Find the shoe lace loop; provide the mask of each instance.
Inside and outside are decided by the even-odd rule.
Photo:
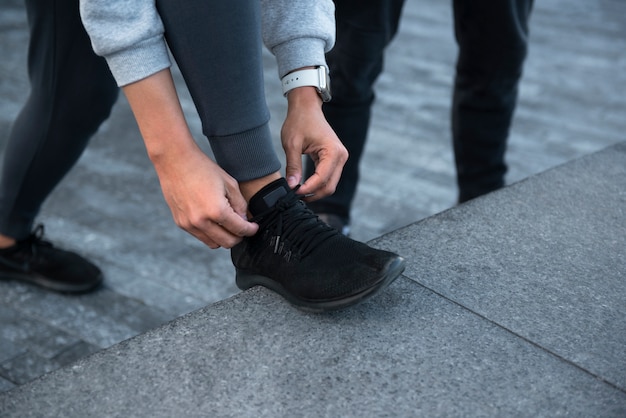
[[[259,223],[261,228],[270,230],[272,234],[271,243],[275,254],[284,254],[288,261],[296,250],[301,256],[305,256],[326,240],[336,235],[337,231],[320,220],[301,200],[305,196],[297,194],[298,186],[277,201],[274,207],[254,217],[251,221]]]
[[[38,224],[29,236],[23,240],[22,239],[19,243],[22,248],[28,248],[33,256],[37,256],[37,252],[39,247],[53,247],[52,243],[44,240],[43,238],[45,231],[44,224]]]

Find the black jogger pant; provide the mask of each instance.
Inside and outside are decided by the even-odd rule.
[[[118,95],[119,90],[103,58],[96,56],[80,20],[78,0],[26,0],[30,37],[28,56],[28,72],[31,90],[27,100],[13,124],[6,146],[3,168],[0,179],[0,233],[21,240],[30,234],[34,220],[43,202],[81,155],[89,140],[103,121],[107,119]]]
[[[453,0],[455,36],[459,47],[452,101],[452,133],[460,201],[465,201],[503,186],[506,167],[504,156],[510,126],[516,102],[518,84],[527,50],[528,21],[533,0]],[[334,195],[309,204],[317,213],[333,213],[348,219],[359,177],[359,165],[370,121],[370,107],[374,100],[373,85],[383,68],[384,51],[396,34],[404,0],[336,0],[337,44],[327,56],[330,69],[333,100],[323,105],[326,117],[350,153],[350,157],[343,171],[342,177]],[[311,175],[315,169],[312,163],[307,160],[306,175]],[[403,82],[420,82],[420,80],[403,80]]]

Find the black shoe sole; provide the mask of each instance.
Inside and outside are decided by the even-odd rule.
[[[356,294],[345,298],[329,300],[314,301],[299,298],[286,291],[282,285],[274,280],[268,277],[246,272],[238,269],[236,271],[236,284],[242,290],[246,290],[255,286],[263,286],[279,294],[298,309],[309,312],[319,313],[343,309],[357,304],[365,300],[370,298],[388,286],[402,274],[405,268],[405,260],[398,256],[389,262],[384,271],[382,279],[372,286]]]
[[[7,280],[14,280],[36,285],[43,288],[61,293],[66,293],[77,294],[86,293],[94,290],[102,284],[103,280],[103,274],[98,275],[93,282],[79,285],[73,285],[52,280],[46,277],[34,274],[10,273],[4,272],[0,274],[0,279]]]

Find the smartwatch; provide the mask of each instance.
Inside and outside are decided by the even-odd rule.
[[[288,92],[297,87],[310,86],[315,87],[324,102],[331,101],[330,80],[327,68],[324,66],[316,66],[318,67],[308,69],[298,70],[288,74],[282,78],[282,87],[284,96],[287,96]]]

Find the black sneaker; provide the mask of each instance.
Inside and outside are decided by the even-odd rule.
[[[321,220],[341,233],[346,236],[349,236],[350,232],[350,226],[348,220],[338,215],[330,213],[315,213]]]
[[[47,289],[67,293],[82,293],[94,289],[101,284],[103,277],[101,270],[87,260],[75,253],[56,248],[49,242],[43,240],[44,227],[40,224],[29,237],[17,242],[14,246],[4,249],[0,249],[0,279],[10,279],[19,280],[35,284]]]
[[[305,204],[296,193],[296,189],[290,190],[285,179],[280,179],[264,187],[250,201],[249,210],[260,227],[256,236],[246,238],[231,250],[231,255],[236,271],[236,282],[238,287],[243,290],[259,285],[266,287],[276,292],[298,308],[309,311],[320,312],[344,308],[360,302],[372,296],[395,280],[404,271],[405,263],[403,258],[390,252],[374,249],[363,243],[352,240],[320,220]]]

